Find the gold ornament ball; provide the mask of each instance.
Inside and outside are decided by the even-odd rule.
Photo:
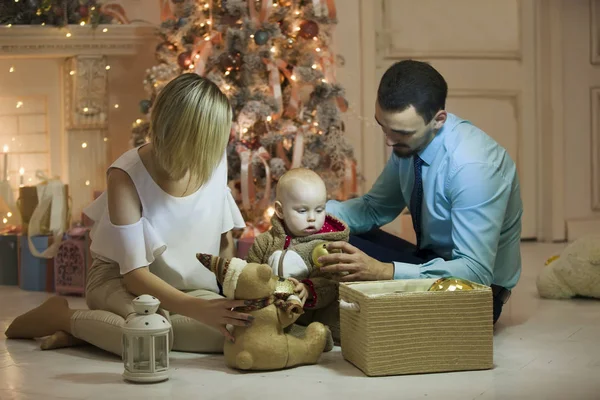
[[[473,284],[466,280],[460,278],[452,277],[445,278],[441,278],[435,281],[427,291],[437,291],[441,292],[450,291],[466,291],[473,290],[474,288]]]
[[[327,244],[323,242],[323,244],[317,246],[313,249],[312,254],[312,258],[313,264],[318,268],[320,268],[324,265],[320,263],[319,264],[318,259],[322,256],[324,256],[333,253],[341,253],[341,251],[339,250],[334,250],[330,253],[327,248]]]

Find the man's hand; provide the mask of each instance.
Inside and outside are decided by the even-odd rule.
[[[389,280],[393,279],[394,269],[394,265],[390,263],[383,263],[375,259],[370,257],[360,250],[346,242],[332,242],[327,247],[328,251],[338,250],[342,250],[344,253],[335,253],[319,257],[319,260],[324,266],[319,269],[324,272],[328,273],[345,272],[350,273],[342,277],[340,281],[356,281],[379,280]]]
[[[301,300],[303,307],[308,297],[308,290],[305,284],[300,282],[297,279],[289,277],[291,278],[287,278],[296,286],[294,290],[295,292]]]

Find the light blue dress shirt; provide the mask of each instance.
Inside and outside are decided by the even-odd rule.
[[[431,278],[456,276],[487,285],[495,284],[511,289],[518,283],[521,270],[520,238],[521,234],[522,203],[516,166],[504,148],[470,122],[449,113],[447,120],[432,142],[419,155],[423,161],[422,248],[432,250],[441,257],[420,265],[395,262],[394,279]],[[414,183],[413,158],[400,158],[392,154],[383,171],[369,192],[361,197],[342,202],[333,200],[328,202],[326,208],[328,212],[344,220],[349,226],[352,234],[360,234],[393,221],[409,203]]]

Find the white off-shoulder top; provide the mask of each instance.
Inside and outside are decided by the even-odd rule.
[[[225,154],[209,181],[193,194],[183,197],[175,197],[168,194],[154,181],[143,164],[138,152],[139,148],[135,148],[126,152],[112,164],[110,168],[118,168],[126,172],[131,178],[137,190],[142,206],[142,218],[134,224],[122,226],[112,224],[109,217],[106,191],[84,210],[85,214],[95,222],[90,233],[92,253],[114,261],[119,264],[121,275],[125,274],[137,268],[149,266],[150,271],[177,289],[184,290],[204,289],[219,292],[215,276],[196,259],[197,252],[219,255],[221,234],[235,228],[245,228],[244,220],[227,186],[227,160]]]

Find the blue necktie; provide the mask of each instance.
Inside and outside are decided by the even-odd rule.
[[[421,241],[421,215],[423,194],[423,190],[421,169],[423,161],[417,154],[413,158],[415,176],[413,189],[410,201],[410,210],[412,218],[414,230],[415,230],[417,241],[417,249],[420,249]]]

